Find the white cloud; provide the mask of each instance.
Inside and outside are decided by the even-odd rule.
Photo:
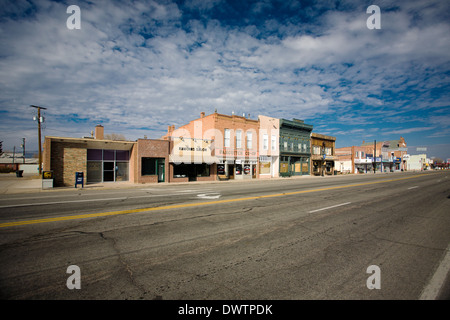
[[[402,9],[386,12],[382,11],[382,30],[367,30],[365,10],[349,11],[330,10],[314,20],[295,25],[290,21],[267,19],[261,30],[251,25],[244,26],[228,25],[217,20],[205,20],[209,13],[220,5],[221,1],[188,1],[186,9],[197,8],[202,20],[182,21],[185,12],[174,3],[150,1],[99,1],[81,4],[82,30],[68,30],[65,23],[68,16],[65,5],[42,0],[36,3],[35,13],[26,18],[21,17],[29,2],[19,2],[17,7],[7,6],[0,24],[0,39],[2,46],[0,57],[0,89],[2,110],[37,104],[49,107],[47,128],[57,130],[88,130],[95,122],[106,121],[105,126],[124,131],[134,127],[157,130],[146,135],[158,138],[169,124],[181,125],[198,117],[200,111],[211,112],[216,108],[223,113],[250,113],[255,117],[260,114],[290,118],[318,119],[324,130],[346,122],[361,125],[372,124],[374,115],[381,114],[409,118],[403,114],[430,107],[438,109],[449,105],[448,97],[430,97],[430,90],[448,85],[448,55],[450,45],[448,21],[442,18],[442,12],[446,6],[439,2],[427,6],[415,1],[400,4]],[[399,92],[406,101],[386,101],[385,91]],[[271,8],[270,2],[251,7],[255,15]],[[446,120],[428,117],[433,127],[446,125]],[[80,122],[67,123],[67,115],[77,114]],[[363,107],[350,115],[344,113],[361,106],[370,106],[371,114]],[[361,133],[362,128],[346,131],[350,134]],[[314,5],[332,8],[334,3]],[[351,2],[342,4],[365,9]],[[432,21],[436,14],[441,17],[436,23]],[[143,136],[144,130],[132,133]],[[260,36],[269,31],[270,37]],[[413,21],[412,12],[419,18]],[[337,130],[337,134],[344,134],[344,130]]]

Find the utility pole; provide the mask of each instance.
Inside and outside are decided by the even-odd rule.
[[[23,138],[23,142],[22,146],[23,150],[23,162],[25,165],[25,138]]]
[[[39,157],[39,175],[43,174],[42,173],[42,160],[41,141],[41,122],[43,122],[43,119],[40,112],[41,109],[46,110],[47,108],[31,105],[29,106],[35,108],[36,108],[38,113],[37,120],[36,117],[35,116],[33,120],[37,121],[38,125],[38,145],[39,151],[38,149]]]

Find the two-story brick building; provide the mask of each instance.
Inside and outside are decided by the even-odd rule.
[[[181,138],[185,141],[191,139],[205,143],[210,146],[205,148],[212,150],[205,156],[211,160],[193,164],[178,164],[172,161],[175,170],[183,165],[186,175],[192,176],[191,181],[197,178],[201,178],[204,173],[203,179],[213,180],[230,179],[250,179],[257,178],[259,174],[257,166],[258,160],[258,143],[259,121],[251,119],[245,116],[229,115],[220,114],[216,112],[206,116],[203,111],[199,118],[188,123],[176,129],[174,126],[169,126],[167,134],[161,138],[173,141]],[[202,174],[198,173],[199,164]],[[198,149],[196,148],[190,151],[193,153]]]

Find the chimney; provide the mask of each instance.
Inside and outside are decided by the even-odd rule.
[[[101,125],[97,125],[95,128],[95,139],[100,140],[104,140],[104,127]]]
[[[200,114],[201,118],[205,117],[205,112],[201,112]]]

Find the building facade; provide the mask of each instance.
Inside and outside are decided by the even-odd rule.
[[[406,160],[402,159],[407,152],[406,143],[405,139],[402,137],[398,140],[390,140],[367,142],[363,141],[362,146],[356,146],[340,148],[336,148],[337,166],[337,170],[343,173],[357,173],[380,172],[391,172],[395,171],[406,170]]]
[[[253,179],[258,177],[259,173],[258,166],[258,143],[259,121],[250,119],[244,115],[242,116],[220,114],[216,112],[207,116],[202,112],[199,119],[194,120],[187,124],[176,129],[174,126],[169,126],[168,133],[161,138],[171,140],[178,138],[185,140],[193,139],[200,141],[211,141],[210,147],[211,153],[207,155],[211,160],[202,163],[210,173],[210,180],[237,179]]]
[[[279,119],[260,115],[258,116],[259,124],[259,156],[258,160],[259,178],[262,179],[279,177],[279,131],[280,133],[279,124]]]
[[[317,176],[332,175],[334,174],[336,157],[335,156],[335,146],[336,138],[331,136],[324,135],[312,132],[311,135],[311,174]]]
[[[279,147],[280,167],[279,172],[280,176],[289,176],[308,175],[310,174],[311,148],[311,134],[313,127],[312,125],[305,124],[304,121],[296,119],[292,120],[280,119],[279,122],[280,130]]]
[[[169,182],[173,180],[169,166],[169,155],[170,145],[169,141],[142,139],[135,141],[118,141],[104,139],[104,128],[98,125],[95,129],[95,136],[80,138],[55,137],[45,136],[43,158],[43,171],[53,171],[54,186],[75,186],[76,173],[82,172],[84,183],[122,182],[147,183]]]

